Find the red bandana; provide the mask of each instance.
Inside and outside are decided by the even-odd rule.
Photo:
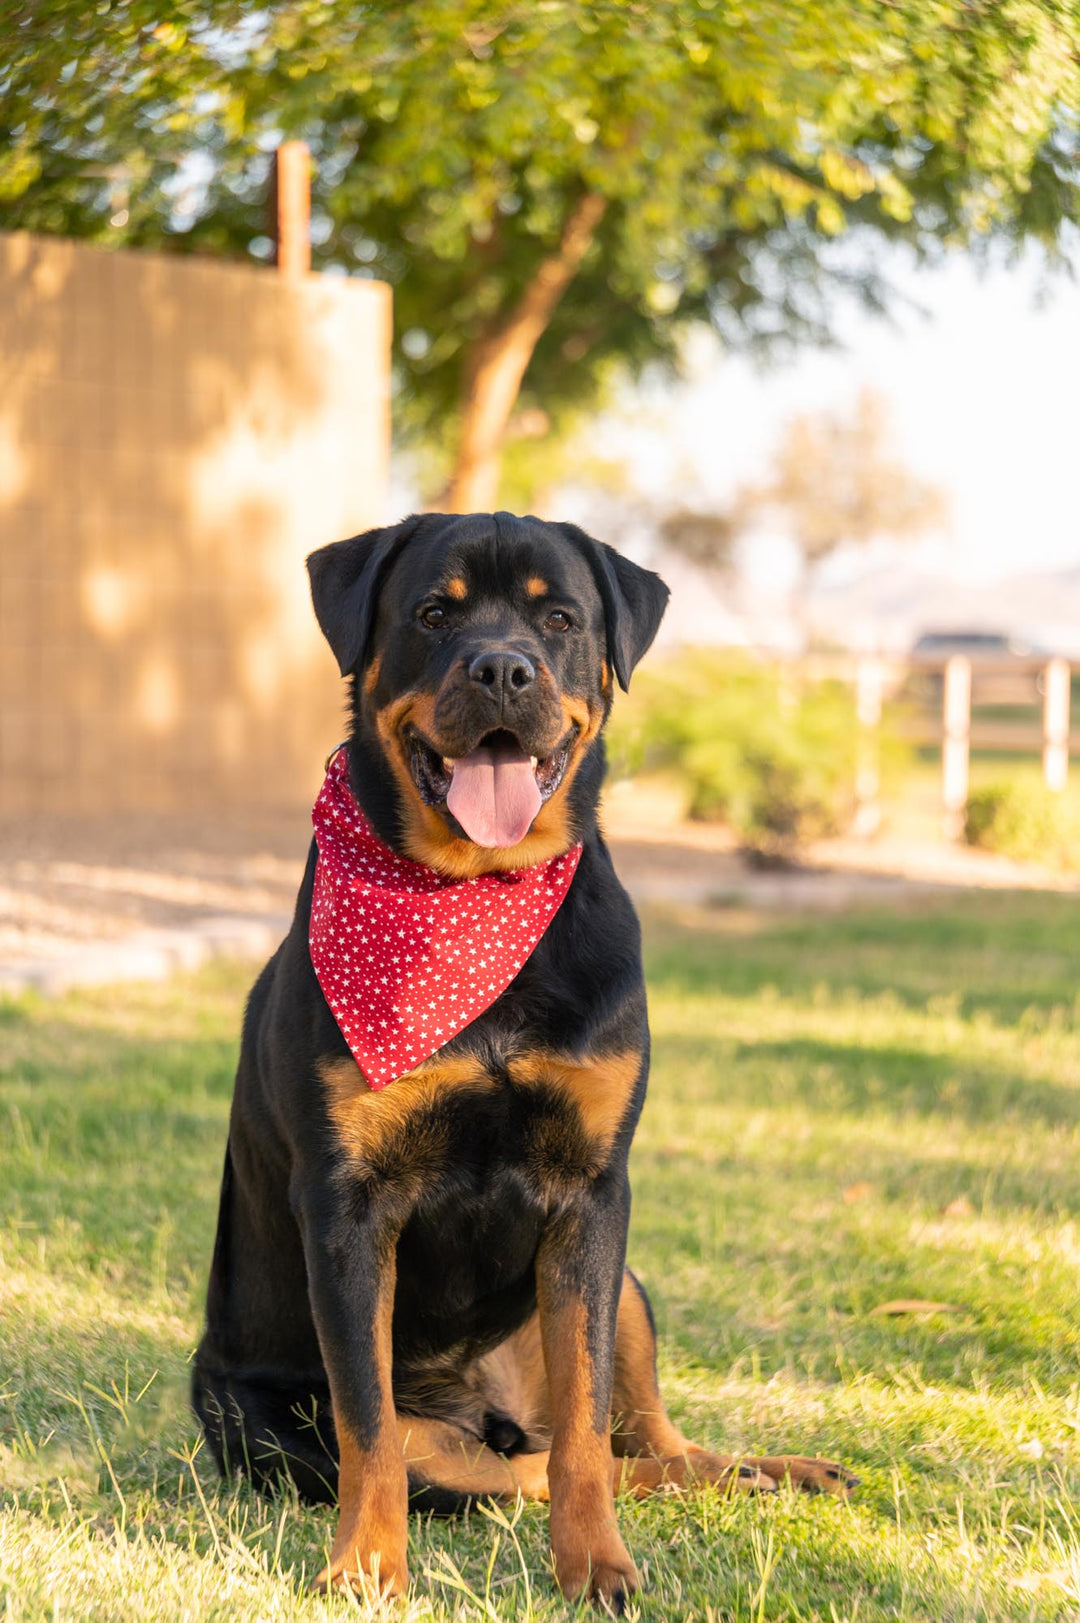
[[[312,814],[318,850],[309,938],[312,961],[321,988],[354,1057],[374,1090],[381,1088],[412,1070],[486,1010],[513,980],[541,938],[570,888],[582,847],[529,868],[456,881],[394,853],[373,832],[349,788],[347,751],[340,749],[332,759]]]

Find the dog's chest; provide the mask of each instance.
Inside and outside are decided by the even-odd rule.
[[[515,1049],[498,1066],[467,1053],[438,1053],[411,1074],[374,1093],[353,1061],[336,1059],[320,1064],[329,1118],[348,1168],[373,1194],[409,1210],[434,1203],[450,1188],[463,1199],[496,1199],[512,1187],[544,1209],[603,1170],[630,1106],[641,1066],[641,1054],[635,1050],[575,1059],[546,1048]]]

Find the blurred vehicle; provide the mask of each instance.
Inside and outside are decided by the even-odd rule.
[[[976,662],[999,664],[1014,660],[1030,660],[1045,656],[1045,652],[1031,642],[1003,631],[959,629],[940,629],[923,632],[914,642],[911,652],[912,659],[920,662],[945,661],[954,656],[962,655]]]
[[[1030,638],[1000,630],[956,628],[940,628],[923,632],[915,641],[910,652],[911,671],[904,690],[909,698],[936,713],[941,706],[945,664],[958,655],[969,660],[972,672],[971,714],[981,722],[981,738],[988,748],[994,744],[1006,747],[1022,723],[1016,709],[1040,709],[1045,689],[1044,666],[1051,657],[1051,650]]]

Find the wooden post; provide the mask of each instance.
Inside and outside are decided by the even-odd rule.
[[[275,245],[275,263],[279,271],[290,277],[302,277],[310,271],[311,261],[310,234],[310,152],[305,142],[289,140],[277,148],[274,158],[272,201],[272,228]]]
[[[1043,712],[1043,776],[1047,788],[1056,793],[1064,791],[1067,782],[1069,749],[1071,673],[1069,665],[1064,659],[1054,658],[1047,664],[1044,673]]]
[[[953,656],[947,662],[944,675],[943,712],[942,788],[945,837],[957,840],[963,832],[969,780],[971,695],[971,661],[963,656]]]
[[[877,832],[881,822],[879,750],[878,730],[881,720],[884,672],[878,659],[859,658],[856,669],[856,706],[859,734],[856,770],[856,806],[853,831],[858,836],[870,837]]]

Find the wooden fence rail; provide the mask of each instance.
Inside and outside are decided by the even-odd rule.
[[[840,678],[854,683],[860,734],[856,790],[856,830],[872,834],[880,819],[876,736],[885,699],[915,694],[922,700],[900,726],[908,743],[941,747],[941,799],[944,831],[951,840],[962,836],[970,785],[970,760],[972,748],[1008,752],[1041,753],[1043,780],[1050,791],[1061,794],[1068,784],[1072,669],[1063,657],[1019,658],[995,661],[958,654],[946,659],[896,659],[811,656],[801,667],[810,678]],[[1040,722],[1002,717],[1001,709],[1039,709]]]

